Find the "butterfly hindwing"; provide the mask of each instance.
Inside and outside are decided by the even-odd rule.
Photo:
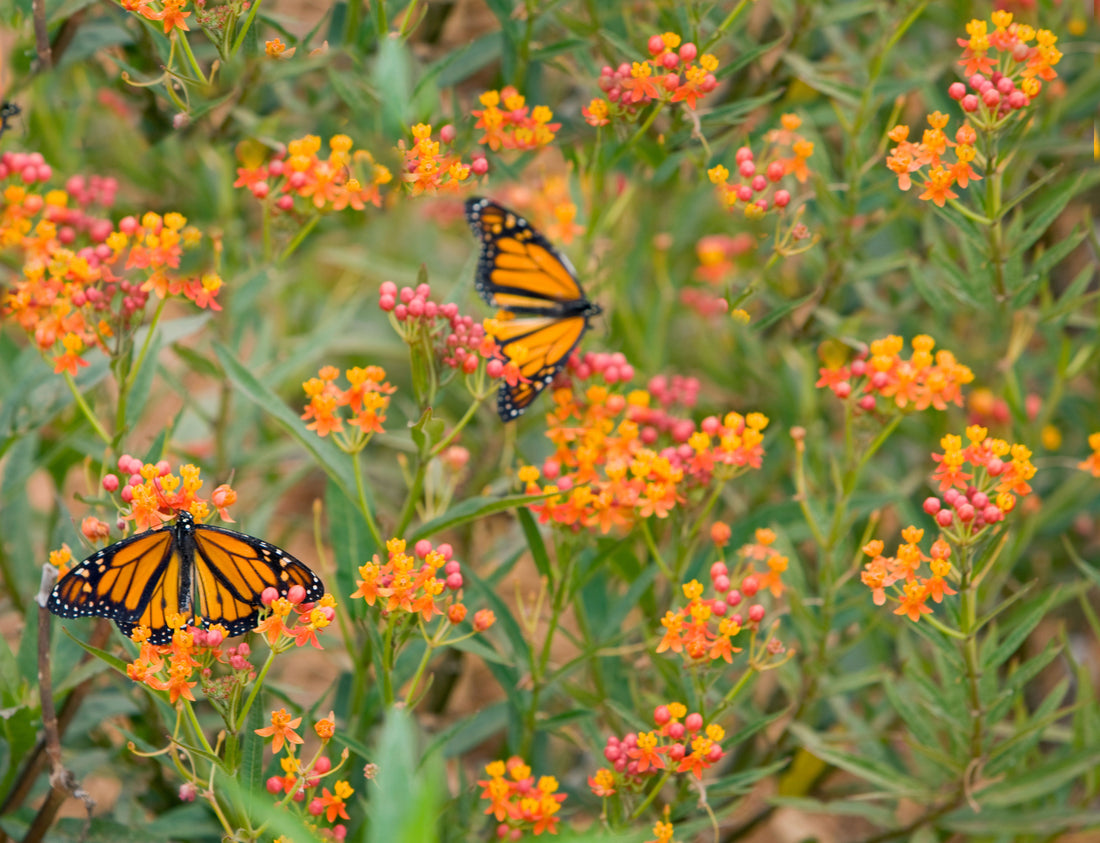
[[[47,602],[47,609],[62,617],[71,618],[93,615],[111,618],[128,637],[138,625],[149,628],[151,644],[168,644],[173,632],[169,616],[182,613],[193,624],[204,628],[220,623],[232,637],[254,629],[262,605],[261,593],[272,586],[284,597],[294,584],[305,588],[307,602],[319,599],[324,593],[323,583],[306,565],[284,551],[260,539],[219,527],[195,524],[189,512],[179,512],[175,524],[140,533],[102,549],[68,572],[55,586]]]
[[[600,312],[599,307],[587,300],[570,262],[521,216],[488,199],[472,198],[466,202],[467,220],[481,246],[476,279],[477,291],[487,303],[509,313],[513,318],[499,320],[494,335],[506,360],[517,363],[524,380],[514,385],[503,384],[498,394],[498,412],[503,421],[509,421],[519,416],[564,366],[588,326],[588,318]]]

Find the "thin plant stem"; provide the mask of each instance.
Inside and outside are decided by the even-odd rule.
[[[277,260],[277,264],[282,264],[292,255],[316,226],[321,218],[319,214],[315,214],[299,229]]]
[[[274,650],[270,650],[263,666],[259,672],[251,690],[238,716],[234,729],[238,732],[242,729],[248,714],[259,692],[267,673],[274,662],[275,656]]]
[[[182,32],[177,31],[176,36],[187,59],[197,79],[204,85],[208,85],[209,81],[203,72],[198,62],[191,49],[189,42],[186,37]],[[260,2],[254,2],[254,7],[258,6]]]
[[[77,404],[97,435],[108,447],[112,446],[113,439],[105,430],[77,387],[71,373],[65,371],[64,376],[65,380]]]
[[[248,14],[240,28],[235,39],[230,52],[230,57],[235,56],[240,49],[247,34],[252,25],[260,7],[262,0],[253,0],[250,6]]]
[[[352,459],[360,508],[363,514],[366,525],[377,548],[381,551],[386,546],[366,496],[365,481],[358,452],[351,455]]]

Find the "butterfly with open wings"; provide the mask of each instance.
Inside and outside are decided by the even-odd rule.
[[[514,385],[502,384],[498,393],[497,407],[500,418],[506,422],[516,419],[550,383],[567,362],[588,327],[589,319],[601,312],[600,307],[587,299],[570,262],[521,216],[489,199],[473,197],[466,202],[466,219],[481,245],[476,277],[476,289],[487,303],[507,313],[510,318],[499,319],[493,334],[505,358],[518,366],[522,379]]]
[[[316,601],[324,595],[323,582],[309,567],[278,547],[244,533],[195,522],[189,511],[181,510],[173,524],[141,532],[98,551],[68,572],[51,591],[46,608],[65,619],[94,615],[110,618],[127,637],[139,626],[149,628],[151,644],[168,644],[173,634],[172,617],[178,613],[198,627],[223,626],[230,638],[255,629],[262,606],[261,593],[271,586],[284,598],[295,584],[305,589],[305,601]]]

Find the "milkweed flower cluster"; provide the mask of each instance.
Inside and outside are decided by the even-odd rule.
[[[611,766],[597,770],[587,781],[595,796],[606,798],[620,792],[638,792],[644,789],[648,781],[664,772],[689,773],[700,779],[706,770],[721,760],[725,754],[720,742],[725,738],[725,730],[716,723],[706,724],[700,712],[690,712],[680,701],[656,706],[653,717],[656,729],[646,732],[630,732],[621,737],[613,735],[608,737],[602,754]]]
[[[315,722],[313,730],[322,743],[310,759],[297,755],[298,747],[305,744],[304,738],[296,731],[301,727],[302,717],[293,717],[284,707],[270,713],[270,725],[255,730],[255,734],[270,739],[272,752],[276,756],[285,750],[285,754],[279,760],[282,775],[272,775],[265,783],[266,790],[275,797],[284,794],[283,805],[290,802],[303,804],[308,817],[307,824],[315,831],[339,841],[346,838],[347,828],[338,820],[350,820],[347,810],[348,802],[355,790],[347,780],[339,779],[334,782],[331,791],[325,782],[334,777],[348,756],[347,749],[343,751],[342,759],[335,766],[324,751],[335,735],[336,727],[333,713]],[[277,841],[287,840],[281,837]]]
[[[704,586],[695,579],[681,586],[688,603],[675,611],[669,610],[661,621],[664,632],[656,650],[658,654],[668,651],[680,654],[688,664],[705,664],[720,659],[732,664],[733,654],[743,651],[732,643],[744,630],[751,634],[751,645],[755,646],[756,635],[766,615],[766,607],[758,601],[742,609],[741,604],[746,598],[750,600],[765,589],[770,589],[774,598],[782,595],[784,587],[781,577],[788,567],[788,559],[771,546],[776,537],[773,531],[760,528],[756,535],[756,542],[743,546],[738,553],[743,559],[732,573],[724,560],[717,561],[710,568],[710,578],[714,597],[704,598]],[[749,657],[752,662],[765,653],[770,656],[781,655],[785,649],[779,640],[769,636]],[[729,527],[717,521],[711,531],[716,543],[728,541]],[[766,561],[767,571],[756,571],[753,566],[754,561]]]
[[[597,527],[606,534],[614,527],[630,528],[640,519],[667,516],[693,492],[716,480],[723,482],[750,468],[760,468],[763,453],[763,431],[769,421],[761,414],[711,416],[697,424],[670,411],[678,400],[693,403],[698,383],[691,379],[671,380],[659,376],[650,382],[650,390],[635,390],[626,395],[595,382],[580,391],[579,383],[555,389],[546,434],[555,447],[555,453],[543,463],[542,469],[529,465],[520,469],[519,478],[528,493],[553,495],[529,507],[543,520],[576,529]],[[577,382],[598,376],[607,384],[624,383],[633,377],[633,370],[621,354],[588,354],[569,363],[568,374]],[[549,482],[540,487],[540,476]]]
[[[691,42],[683,43],[680,35],[669,32],[651,36],[647,44],[649,57],[642,61],[624,62],[616,68],[604,65],[597,83],[606,96],[594,98],[582,111],[583,118],[592,126],[604,126],[615,120],[631,119],[645,106],[652,102],[684,103],[686,108],[694,110],[698,99],[717,88],[716,72],[719,66],[718,58],[710,54],[699,55],[697,46]]]
[[[845,365],[828,365],[820,369],[816,387],[831,389],[837,397],[846,400],[854,397],[859,410],[870,412],[877,408],[879,398],[888,399],[899,409],[921,411],[930,407],[944,411],[950,403],[962,406],[962,387],[973,380],[973,373],[968,367],[959,363],[951,352],[942,349],[933,353],[935,342],[929,335],[918,335],[912,339],[913,354],[908,360],[901,356],[905,341],[899,336],[891,335],[871,342],[869,350],[861,350],[854,361]]]
[[[167,459],[153,464],[144,462],[124,453],[118,460],[118,474],[108,473],[102,481],[103,489],[119,500],[120,522],[132,521],[135,531],[141,531],[157,527],[174,518],[178,512],[187,511],[199,522],[205,521],[211,514],[211,505],[223,521],[233,523],[227,508],[237,501],[237,493],[227,484],[222,484],[214,489],[209,499],[199,496],[203,484],[200,469],[192,464],[181,465],[176,475]]]
[[[963,66],[966,80],[952,83],[948,89],[949,96],[958,103],[969,121],[960,126],[952,142],[944,131],[950,118],[937,110],[928,116],[929,129],[924,131],[920,142],[909,141],[909,126],[894,126],[887,135],[898,145],[891,149],[886,164],[899,178],[899,188],[904,191],[910,188],[914,173],[922,172],[924,191],[919,198],[942,206],[959,195],[952,190],[955,185],[964,188],[981,177],[970,163],[986,164],[975,147],[979,131],[988,137],[994,137],[1026,117],[1026,111],[1041,91],[1043,82],[1058,78],[1053,68],[1063,56],[1056,46],[1057,37],[1049,31],[1014,22],[1012,13],[1001,10],[992,13],[993,33],[985,20],[972,19],[967,25],[968,39],[956,39],[964,51],[958,63]],[[955,161],[950,161],[945,157],[952,147]]]
[[[122,8],[139,15],[147,20],[155,22],[163,26],[164,35],[170,34],[174,30],[191,31],[186,19],[191,16],[192,11],[184,11],[188,4],[188,0],[120,0]]]
[[[441,128],[438,141],[432,138],[432,125],[420,123],[412,126],[413,144],[407,147],[403,139],[398,144],[398,150],[403,156],[402,184],[412,196],[459,191],[465,186],[471,173],[480,177],[488,172],[488,161],[483,155],[471,158],[470,163],[464,163],[457,153],[447,151],[445,147],[454,141],[457,133],[454,127],[448,124]]]
[[[1030,460],[1031,452],[1025,446],[990,437],[984,427],[973,425],[966,429],[967,446],[959,435],[947,435],[940,441],[944,452],[931,455],[938,466],[933,476],[941,495],[928,497],[923,504],[924,512],[934,519],[941,533],[926,556],[919,546],[925,532],[912,525],[902,531],[903,542],[892,557],[883,556],[884,542],[875,539],[862,549],[871,559],[861,575],[863,583],[871,589],[875,605],[884,605],[890,588],[899,605],[894,614],[905,615],[914,621],[933,610],[925,604],[930,599],[939,604],[945,595],[955,594],[948,581],[959,581],[951,566],[952,546],[965,547],[985,538],[1017,507],[1018,499],[1032,493],[1030,481],[1037,471]],[[920,574],[926,561],[932,576]]]
[[[1100,431],[1091,434],[1088,438],[1088,443],[1092,453],[1084,460],[1077,465],[1079,469],[1091,472],[1092,476],[1100,478]]]
[[[406,552],[406,540],[394,538],[386,541],[387,561],[383,563],[376,554],[371,561],[358,567],[357,589],[349,596],[364,599],[369,606],[379,605],[383,614],[404,613],[409,616],[418,616],[425,624],[438,616],[445,617],[451,625],[457,626],[465,620],[468,608],[461,602],[463,583],[461,562],[453,558],[452,546],[444,543],[435,548],[427,539],[416,542],[412,554]],[[473,627],[476,632],[487,630],[496,620],[491,610],[481,610],[475,613]]]
[[[792,175],[801,183],[805,183],[811,174],[806,162],[813,153],[813,144],[798,133],[802,121],[796,114],[784,114],[781,119],[781,128],[770,131],[764,136],[768,147],[758,162],[749,146],[741,146],[735,154],[735,172],[732,182],[730,170],[720,163],[708,170],[708,177],[715,186],[722,201],[731,210],[740,202],[744,203],[744,214],[749,217],[759,217],[771,209],[781,210],[789,205],[792,196],[788,190],[777,187],[785,177]]]
[[[257,677],[255,668],[248,660],[252,648],[245,642],[223,649],[222,645],[227,636],[227,630],[219,624],[203,630],[188,626],[186,617],[177,613],[170,620],[173,631],[170,643],[157,646],[149,642],[150,630],[138,626],[130,636],[139,646],[138,656],[125,667],[129,678],[156,691],[166,691],[172,704],[179,700],[196,701],[192,689],[201,682],[201,691],[219,710],[228,711],[227,702],[240,695],[241,690]]]
[[[482,94],[479,99],[482,109],[470,111],[472,115],[478,118],[474,128],[484,132],[478,143],[487,146],[493,151],[508,150],[531,151],[550,144],[562,123],[552,123],[553,113],[546,105],[528,106],[524,97],[512,85],[499,90],[491,90]]]
[[[928,115],[929,129],[925,130],[919,144],[909,141],[909,126],[899,125],[890,130],[888,137],[898,145],[890,150],[886,164],[898,177],[900,190],[907,191],[912,186],[914,173],[926,172],[923,183],[924,191],[918,198],[943,207],[947,200],[959,197],[951,188],[956,185],[964,189],[970,182],[982,179],[971,165],[977,154],[974,144],[978,136],[971,125],[964,123],[955,134],[955,141],[950,140],[944,130],[951,118],[938,110]],[[945,156],[952,147],[955,160],[951,162]]]
[[[113,201],[114,186],[101,180],[98,186],[80,179],[69,180],[78,201],[70,208],[68,191],[51,191],[43,197],[18,184],[7,187],[0,217],[0,243],[23,248],[25,256],[21,277],[17,277],[3,297],[3,309],[33,338],[42,355],[53,363],[55,372],[75,375],[89,363],[84,357],[92,347],[108,353],[123,346],[122,339],[140,324],[151,292],[161,299],[182,296],[201,308],[221,310],[216,298],[224,283],[215,272],[183,276],[176,275],[184,252],[199,245],[203,235],[178,213],[146,213],[140,218],[125,216],[115,228],[107,221],[90,216],[85,210],[92,202]],[[92,244],[77,248],[77,239],[86,235]]]
[[[387,382],[385,370],[378,366],[354,367],[347,369],[344,374],[349,384],[347,390],[335,384],[340,372],[335,366],[327,365],[319,369],[318,376],[305,381],[302,386],[309,401],[300,418],[309,422],[307,429],[315,431],[322,438],[332,433],[338,446],[347,453],[356,453],[366,445],[374,433],[384,432],[382,425],[386,420],[386,412],[396,387]],[[344,421],[356,431],[352,434],[345,433]]]
[[[265,164],[259,159],[264,149],[257,144],[243,144],[238,147],[238,157],[244,166],[239,167],[234,187],[248,189],[259,201],[270,202],[277,211],[290,212],[300,203],[319,211],[340,211],[348,207],[361,211],[369,204],[380,207],[382,199],[381,188],[392,180],[392,173],[366,150],[353,150],[353,140],[346,135],[338,134],[329,139],[329,156],[321,157],[322,140],[319,136],[309,135],[291,141]]]
[[[431,287],[427,283],[399,288],[392,282],[383,282],[379,294],[379,308],[391,316],[391,323],[408,345],[424,345],[446,366],[469,375],[474,374],[482,364],[498,364],[491,367],[490,376],[495,378],[503,376],[504,371],[499,346],[486,332],[483,323],[476,322],[473,317],[462,315],[455,303],[437,303],[431,299]]]
[[[1042,82],[1058,78],[1054,68],[1063,56],[1057,48],[1057,36],[1045,29],[1036,30],[1027,24],[1015,23],[1011,12],[999,10],[992,13],[993,33],[985,20],[972,19],[965,27],[969,38],[958,38],[957,43],[965,49],[958,63],[963,66],[968,84],[954,83],[949,90],[950,96],[959,102],[964,111],[975,115],[975,120],[981,128],[994,129],[1012,112],[1026,108],[1042,89]],[[967,93],[967,84],[973,92]]]
[[[537,836],[544,833],[557,834],[558,812],[567,795],[558,792],[558,782],[553,776],[542,776],[536,781],[529,766],[516,756],[507,761],[497,760],[485,766],[488,779],[476,781],[483,789],[480,799],[490,802],[484,813],[493,816],[497,823],[496,837],[503,840],[520,840],[525,833],[530,832]]]

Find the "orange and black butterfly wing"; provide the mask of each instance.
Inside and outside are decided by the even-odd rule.
[[[262,605],[261,594],[267,587],[274,587],[283,598],[292,586],[299,585],[305,589],[307,602],[317,600],[324,595],[324,584],[309,567],[278,547],[246,534],[214,526],[196,525],[193,533],[195,585],[198,597],[199,613],[206,626],[221,624],[230,636],[240,635],[255,628]]]
[[[567,362],[570,355],[581,339],[587,326],[586,316],[580,315],[565,317],[533,316],[499,321],[493,333],[504,355],[516,363],[524,379],[513,385],[503,383],[498,392],[498,413],[503,421],[509,421],[519,416],[550,383]]]
[[[521,216],[488,199],[472,198],[465,202],[467,221],[481,245],[475,284],[480,295],[489,305],[515,313],[529,313],[558,312],[570,306],[589,305],[570,262]]]
[[[173,527],[162,527],[135,535],[100,550],[68,572],[57,584],[48,598],[47,609],[63,618],[99,616],[113,620],[127,637],[139,624],[151,630],[150,642],[157,644],[168,643],[173,632],[168,623],[168,614],[190,611],[190,596],[184,564]]]

